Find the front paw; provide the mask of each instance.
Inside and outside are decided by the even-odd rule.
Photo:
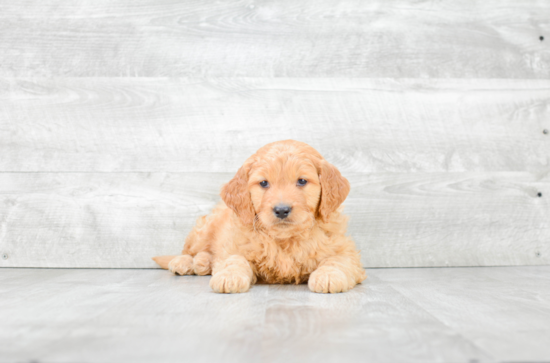
[[[245,292],[249,290],[252,282],[250,276],[244,272],[237,269],[225,269],[220,271],[213,276],[210,281],[210,286],[212,290],[218,293],[240,293]]]
[[[334,267],[324,266],[325,267],[320,267],[309,276],[308,286],[311,291],[318,293],[335,293],[344,292],[349,290],[354,286],[351,286],[347,277],[344,272]]]

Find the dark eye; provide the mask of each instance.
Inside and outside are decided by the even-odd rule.
[[[262,181],[259,183],[261,187],[262,186],[263,188],[267,188],[269,185],[269,183],[268,182],[264,180],[265,181]]]
[[[307,184],[307,180],[303,179],[298,179],[298,184],[299,186],[303,186]]]

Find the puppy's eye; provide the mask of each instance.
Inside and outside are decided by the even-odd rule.
[[[268,182],[264,180],[265,181],[262,181],[259,183],[261,187],[266,188],[270,185],[269,184]]]
[[[307,180],[303,179],[298,179],[298,184],[299,186],[303,186],[307,184]]]

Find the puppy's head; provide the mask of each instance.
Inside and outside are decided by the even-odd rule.
[[[349,183],[334,166],[325,161],[319,153],[307,144],[290,140],[268,144],[260,149],[244,163],[233,179],[222,188],[221,196],[227,206],[236,213],[244,224],[265,229],[270,235],[283,238],[289,237],[302,230],[311,228],[316,218],[327,221],[331,213],[335,211],[346,198],[350,188]]]

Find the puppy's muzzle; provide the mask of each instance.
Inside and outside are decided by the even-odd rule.
[[[276,217],[280,219],[284,219],[287,218],[290,213],[292,209],[290,206],[281,204],[276,206],[273,209],[273,211]]]

